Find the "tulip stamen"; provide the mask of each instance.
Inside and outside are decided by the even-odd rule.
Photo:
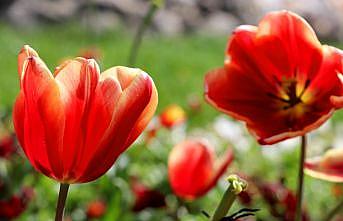
[[[292,78],[292,79],[281,82],[275,78],[276,81],[278,85],[281,85],[287,98],[282,97],[274,94],[270,92],[267,92],[267,95],[273,99],[274,99],[286,104],[286,105],[281,108],[284,110],[286,110],[295,106],[300,103],[304,103],[303,102],[302,98],[310,84],[311,81],[308,78],[305,82],[305,84],[302,90],[298,95],[297,90],[297,86],[298,82],[296,79]],[[297,76],[296,72],[294,75]]]

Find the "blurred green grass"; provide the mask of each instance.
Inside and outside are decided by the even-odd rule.
[[[112,66],[127,64],[127,59],[132,39],[132,34],[120,30],[99,34],[92,33],[83,28],[78,25],[72,24],[61,26],[55,25],[42,27],[28,30],[16,29],[10,26],[4,24],[0,24],[0,42],[2,42],[0,53],[0,104],[5,108],[9,108],[13,103],[18,92],[17,55],[23,45],[27,44],[36,49],[52,71],[65,57],[74,57],[78,55],[80,49],[92,46],[98,47],[104,56],[100,63],[100,67],[102,71]],[[206,71],[223,64],[224,50],[226,43],[226,37],[207,37],[195,35],[172,37],[163,37],[156,35],[147,35],[143,40],[142,48],[140,48],[136,66],[148,72],[153,78],[158,89],[159,95],[159,110],[169,104],[176,103],[186,108],[187,104],[187,97],[191,95],[198,97],[203,102],[203,78]],[[198,125],[206,122],[207,116],[212,116],[216,113],[210,106],[203,105],[205,110],[191,120],[190,124],[194,123]]]

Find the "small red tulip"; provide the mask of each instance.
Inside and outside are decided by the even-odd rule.
[[[210,189],[214,187],[219,179],[233,160],[233,152],[229,149],[222,160],[222,161],[215,165],[215,158],[213,150],[205,142],[198,140],[187,140],[174,147],[169,156],[168,164],[169,182],[174,193],[178,196],[185,199],[190,200],[200,197],[207,193]]]
[[[245,122],[249,130],[256,138],[260,144],[272,144],[292,137],[301,136],[317,128],[330,118],[336,108],[340,108],[339,101],[343,93],[342,84],[337,74],[343,72],[342,61],[342,51],[332,47],[321,44],[309,24],[302,18],[294,13],[287,11],[270,12],[262,19],[258,26],[243,25],[237,28],[229,40],[224,67],[209,72],[205,78],[205,93],[207,101],[217,109],[237,119]]]
[[[28,46],[24,46],[18,57],[18,67],[20,79],[20,92],[15,104],[13,116],[14,126],[20,143],[26,155],[36,170],[62,183],[80,183],[89,182],[96,179],[105,173],[113,164],[122,152],[126,150],[140,134],[149,122],[155,111],[157,104],[157,92],[153,82],[149,75],[139,69],[123,67],[114,67],[107,70],[100,75],[99,68],[95,60],[80,58],[75,58],[64,63],[52,74],[34,50]]]
[[[105,202],[104,202],[100,200],[96,200],[88,204],[86,213],[88,218],[91,219],[96,218],[100,218],[105,214],[106,210],[106,206]]]
[[[179,106],[175,104],[173,104],[164,109],[162,113],[160,115],[160,121],[163,126],[167,128],[171,128],[175,126],[179,125],[185,122],[186,120],[186,114],[184,110]]]
[[[309,159],[306,160],[304,165],[305,169],[305,173],[313,177],[333,182],[343,182],[343,148],[336,148],[328,150],[322,157],[316,157]]]
[[[132,210],[135,212],[139,212],[147,208],[159,208],[164,207],[166,206],[165,197],[160,191],[148,188],[137,180],[133,179],[131,184],[131,188],[135,196],[135,201]]]

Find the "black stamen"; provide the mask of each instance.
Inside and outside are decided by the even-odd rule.
[[[249,213],[253,212],[257,212],[261,209],[254,209],[244,208],[232,214],[231,217],[233,217],[237,215],[245,212],[249,212]]]
[[[253,213],[245,213],[247,214],[242,214],[238,216],[233,218],[233,220],[237,220],[244,217],[251,216],[255,216],[255,214]]]
[[[210,218],[210,216],[206,211],[202,210],[201,212],[206,218]]]

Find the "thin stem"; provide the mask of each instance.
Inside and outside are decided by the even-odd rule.
[[[136,33],[131,47],[129,56],[128,61],[128,65],[130,65],[130,66],[135,64],[139,48],[141,44],[142,40],[142,38],[146,30],[149,26],[151,22],[154,15],[158,8],[158,5],[152,2],[149,9],[148,10],[144,17],[144,18],[140,24],[138,29]]]
[[[241,179],[237,176],[235,175],[230,175],[228,179],[229,185],[221,200],[221,201],[216,210],[212,218],[212,221],[219,221],[224,217],[226,216],[233,204],[235,200],[237,195],[241,192],[246,189],[247,185],[246,181],[245,181]]]
[[[325,221],[331,221],[337,214],[338,213],[343,211],[343,200],[340,202],[339,202],[337,206],[331,210],[324,220]]]
[[[306,155],[306,146],[307,144],[306,139],[306,135],[303,135],[301,138],[301,150],[299,163],[298,180],[297,193],[296,212],[296,217],[295,221],[301,221],[302,219],[302,198],[303,192],[304,174],[304,162]]]
[[[61,183],[60,185],[60,189],[59,194],[58,201],[56,209],[56,212],[55,221],[62,221],[63,219],[63,217],[65,205],[66,200],[69,188],[69,184],[65,184]]]

